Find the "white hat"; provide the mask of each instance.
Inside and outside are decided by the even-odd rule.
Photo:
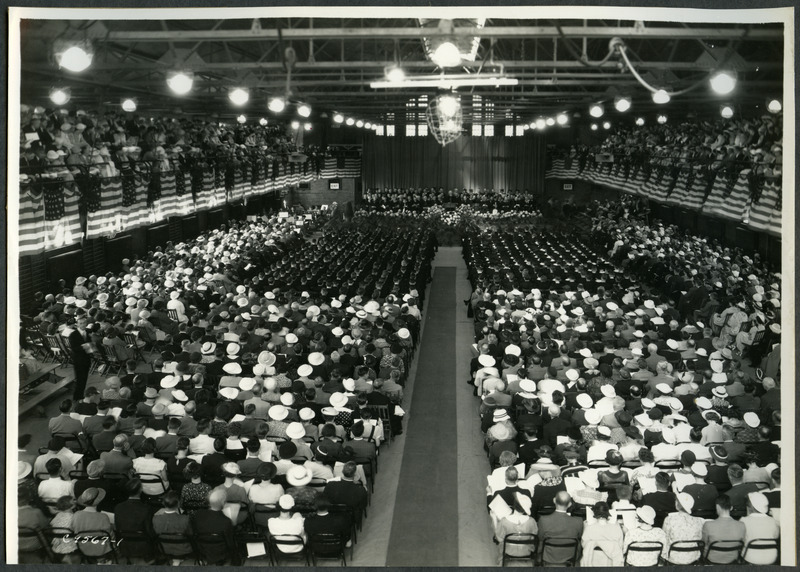
[[[537,389],[536,383],[530,379],[524,378],[519,381],[519,386],[522,392],[534,393]]]
[[[594,403],[590,395],[586,393],[579,393],[576,398],[577,403],[580,407],[584,409],[588,409],[592,407]]]
[[[312,366],[307,364],[302,364],[304,365],[299,366],[297,370],[297,372],[298,376],[302,377],[306,377],[312,374],[313,372],[313,368]]]
[[[220,390],[220,395],[228,399],[233,400],[238,396],[239,392],[238,388],[232,387],[226,387]]]
[[[580,376],[580,374],[578,370],[574,369],[568,369],[566,372],[566,376],[569,380],[573,381],[577,380]]]
[[[272,366],[276,361],[276,357],[274,353],[265,350],[265,351],[260,352],[257,358],[258,363],[267,366]]]
[[[748,494],[748,499],[753,508],[760,513],[764,514],[768,513],[769,509],[769,502],[767,498],[763,493],[759,492],[752,492]]]
[[[290,422],[286,429],[286,435],[291,439],[301,439],[307,434],[303,426],[300,422]]]
[[[641,425],[645,427],[650,427],[653,423],[652,419],[645,413],[634,416],[634,420]]]
[[[297,465],[289,469],[286,474],[286,479],[288,484],[293,487],[301,487],[307,485],[312,480],[313,476],[310,470],[303,466]],[[300,425],[301,431],[302,429],[302,425]]]
[[[582,357],[586,358],[590,358],[594,356],[593,355],[591,349],[587,348],[583,348],[578,352]]]
[[[496,363],[495,359],[491,356],[487,354],[481,354],[478,358],[478,363],[484,367],[493,367]]]
[[[756,428],[760,426],[761,422],[759,417],[757,413],[750,411],[752,412],[746,412],[743,417],[744,422],[751,428]]]
[[[274,405],[268,409],[268,413],[269,417],[274,420],[280,421],[285,419],[288,415],[288,410],[285,406],[281,405]]]
[[[682,492],[677,494],[677,500],[683,508],[687,513],[691,513],[694,506],[694,498],[688,493]]]
[[[241,365],[237,362],[229,362],[224,364],[222,368],[224,372],[228,373],[230,375],[239,375],[242,371]]]
[[[342,328],[337,326],[331,330],[331,332],[335,337],[339,337],[343,336],[344,332]]]
[[[285,339],[287,343],[294,344],[298,342],[298,338],[294,333],[290,333],[286,335]]]
[[[696,404],[699,409],[707,410],[713,407],[712,403],[707,397],[701,396],[696,399]]]
[[[160,386],[165,389],[170,389],[176,386],[179,381],[179,377],[175,376],[168,375],[163,378],[160,383]]]
[[[175,400],[180,402],[184,402],[188,401],[188,397],[183,390],[176,389],[178,390],[172,390],[171,392],[172,396]]]
[[[309,421],[313,419],[316,414],[311,408],[305,407],[299,410],[299,415],[301,419],[305,421]]]
[[[660,383],[656,385],[656,389],[660,392],[664,394],[667,394],[672,393],[673,389],[666,383]]]
[[[202,344],[201,349],[201,353],[204,355],[209,355],[214,354],[214,353],[216,349],[216,344],[213,342],[206,342]]]
[[[410,331],[406,328],[402,328],[397,331],[398,338],[402,339],[406,339],[410,338]]]
[[[293,394],[289,392],[286,392],[281,394],[280,399],[281,404],[288,407],[294,404],[295,399]]]
[[[254,378],[244,377],[239,380],[239,388],[243,391],[248,391],[252,390],[255,386],[256,382]]]
[[[318,366],[323,364],[325,360],[325,356],[320,352],[313,352],[308,355],[308,363],[313,366]]]
[[[593,425],[597,425],[602,420],[602,416],[601,412],[596,409],[587,409],[584,414],[586,420],[588,424]]]
[[[708,475],[708,469],[706,464],[701,462],[694,462],[691,467],[691,471],[695,476],[704,477]]]
[[[295,506],[295,502],[293,497],[287,494],[283,494],[278,501],[279,506],[282,510],[287,511],[291,510]],[[305,468],[303,467],[298,467],[299,468]]]
[[[235,355],[239,353],[240,349],[241,349],[239,344],[234,342],[230,343],[226,346],[226,353],[229,355]]]
[[[334,392],[329,399],[329,403],[335,408],[339,409],[344,407],[347,405],[348,399],[343,393],[339,392]]]
[[[513,344],[509,344],[505,349],[505,354],[508,355],[520,356],[521,354],[521,348],[518,346]]]
[[[607,437],[611,435],[611,430],[609,427],[605,426],[598,426],[597,430],[599,434],[600,434]]]
[[[616,396],[616,392],[614,386],[610,384],[606,384],[601,386],[601,392],[604,396],[608,398],[612,398]]]

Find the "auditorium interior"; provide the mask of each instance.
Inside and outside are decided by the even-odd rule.
[[[795,563],[794,439],[782,440],[782,416],[794,424],[794,162],[783,173],[782,146],[795,153],[792,10],[770,11],[528,8],[319,8],[294,9],[12,11],[9,133],[8,282],[9,349],[7,466],[18,466],[17,489],[8,473],[7,562],[60,564],[421,567],[770,565]]]

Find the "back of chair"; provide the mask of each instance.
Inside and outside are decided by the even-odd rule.
[[[688,554],[693,553],[697,553],[697,556],[691,563],[694,563],[702,557],[704,545],[703,541],[686,540],[682,541],[676,541],[671,544],[668,550],[667,558],[669,561],[671,557],[677,553],[683,553]],[[685,562],[681,564],[683,565],[689,564],[690,562]]]
[[[225,535],[220,533],[205,533],[195,535],[194,539],[196,550],[201,559],[207,564],[211,565],[224,563],[230,560],[234,562],[238,560],[237,555],[230,551]]]
[[[159,496],[164,494],[167,490],[167,486],[161,476],[161,475],[153,473],[136,473],[143,485],[157,485],[160,487],[160,491],[157,493],[148,494],[148,496]]]
[[[41,531],[32,528],[24,527],[18,527],[19,551],[29,553],[44,552],[50,561],[54,560],[50,545]]]
[[[535,534],[525,533],[510,533],[504,537],[502,547],[502,565],[504,566],[507,559],[535,559],[538,538]],[[509,552],[509,548],[517,548],[521,549],[512,551],[521,553],[519,554]]]
[[[779,559],[779,543],[777,539],[753,539],[745,547],[742,553],[742,557],[746,562],[750,562],[749,558],[753,559],[753,553],[761,553],[755,558],[764,558],[764,562],[757,562],[760,564],[773,564]]]
[[[561,564],[574,565],[577,557],[580,540],[576,538],[547,537],[542,542],[540,558],[543,566]]]
[[[255,524],[266,529],[269,518],[277,518],[280,514],[279,508],[274,504],[254,504],[252,513]]]
[[[156,542],[160,553],[166,557],[175,558],[184,558],[194,554],[195,550],[192,542],[192,538],[182,533],[166,533],[156,534]]]
[[[282,556],[292,556],[301,557],[305,559],[309,566],[308,553],[304,539],[300,536],[296,535],[271,535],[270,533],[269,538],[270,542],[274,549],[274,554],[276,559]]]
[[[739,561],[742,550],[744,546],[744,542],[740,540],[720,540],[713,542],[709,545],[705,555],[705,563],[710,564],[730,564]]]
[[[327,558],[341,558],[343,563],[345,560],[345,546],[348,538],[341,535],[330,533],[317,533],[311,535],[309,538],[308,546],[314,559],[318,557]]]
[[[633,553],[645,555],[650,555],[652,558],[652,563],[648,561],[641,561],[634,564],[640,566],[653,566],[657,565],[664,546],[661,542],[651,541],[637,541],[630,544],[625,552],[624,561],[625,566],[629,564],[629,555]]]

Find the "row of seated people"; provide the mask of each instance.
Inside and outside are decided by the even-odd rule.
[[[190,558],[201,565],[240,564],[249,557],[268,556],[270,563],[280,562],[282,557],[303,556],[307,565],[312,557],[340,557],[344,563],[344,548],[349,545],[351,554],[370,502],[369,488],[354,461],[344,462],[334,477],[329,465],[317,463],[322,471],[330,474],[329,478],[313,477],[308,466],[292,464],[280,470],[277,463],[259,462],[253,477],[247,480],[240,464],[228,460],[222,466],[223,483],[213,486],[204,481],[204,469],[192,459],[184,466],[185,484],[159,493],[148,488],[153,483],[136,474],[118,474],[112,479],[101,460],[90,463],[87,477],[71,482],[47,513],[38,508],[29,488],[21,489],[19,509],[20,549],[23,556],[43,552],[50,562],[101,564],[125,560],[177,565]],[[59,459],[51,459],[50,464],[55,476],[39,486],[56,479]]]
[[[606,267],[610,262],[587,247],[581,272],[560,263],[575,286],[568,289],[550,285],[548,289],[519,285],[513,272],[502,285],[483,280],[469,302],[476,321],[470,384],[481,399],[481,425],[493,473],[488,477],[487,498],[499,544],[512,532],[537,535],[535,544],[512,547],[512,553],[529,556],[532,545],[541,562],[555,564],[578,558],[581,537],[588,541],[580,563],[587,565],[620,565],[626,551],[624,533],[633,543],[641,530],[660,529],[640,536],[662,545],[649,554],[628,551],[629,561],[644,558],[652,566],[661,558],[672,564],[687,564],[704,558],[724,562],[742,557],[753,564],[773,564],[778,556],[780,493],[780,377],[762,377],[737,349],[734,335],[724,327],[683,320],[673,299],[621,272],[628,282],[597,285],[605,277],[588,266]],[[505,247],[490,242],[508,243],[506,236],[496,235],[474,243],[474,250],[488,252]],[[543,258],[564,259],[568,255],[555,241]],[[570,548],[550,547],[547,539],[573,537]],[[711,543],[722,540],[738,548],[722,555]],[[601,501],[608,506],[596,506],[603,516],[612,509],[613,518],[593,518],[591,508]],[[477,272],[493,257],[471,255]],[[749,526],[726,526],[729,513]],[[703,536],[704,526],[731,534]],[[631,512],[621,529],[617,521],[626,506]],[[632,516],[638,508],[644,519]]]
[[[436,205],[469,205],[479,210],[520,211],[536,210],[540,199],[527,190],[481,189],[454,188],[447,190],[443,188],[424,188],[379,188],[369,189],[364,193],[361,208],[369,212],[378,212],[395,211],[404,209],[413,211],[422,212]]]
[[[109,435],[111,449],[85,465],[86,471],[75,469],[87,460],[67,448],[62,437],[54,437],[32,466],[21,460],[18,487],[20,495],[25,495],[27,520],[19,526],[35,529],[44,522],[39,517],[32,523],[29,518],[36,512],[52,516],[51,527],[72,528],[75,533],[86,532],[86,525],[78,530],[59,513],[71,511],[75,501],[79,504],[87,489],[101,489],[104,497],[95,504],[103,514],[113,515],[125,510],[126,483],[134,477],[146,501],[156,505],[170,493],[176,494],[176,509],[189,516],[208,508],[210,493],[221,490],[226,493],[227,505],[236,505],[236,511],[228,515],[235,526],[266,528],[284,494],[289,496],[296,511],[306,514],[315,511],[318,498],[322,493],[335,504],[345,504],[352,509],[353,523],[360,527],[378,469],[379,448],[384,436],[381,425],[371,420],[371,410],[365,407],[348,431],[335,422],[336,411],[326,415],[330,422],[313,425],[314,412],[309,408],[300,409],[302,422],[297,421],[286,424],[286,438],[277,438],[267,422],[260,421],[251,432],[252,424],[233,422],[227,426],[227,437],[219,436],[226,423],[215,417],[216,437],[211,436],[212,423],[201,419],[196,437],[178,436],[183,421],[177,417],[169,418],[167,433],[154,438],[145,434],[156,434],[143,418],[137,419],[133,436],[115,432],[114,417],[106,417],[103,432],[95,435],[94,442],[100,445],[102,435]],[[336,494],[339,481],[353,482],[362,492],[357,494],[350,485],[345,487],[352,495]],[[117,519],[117,530],[142,531],[128,520],[122,527]],[[54,553],[64,549],[73,554],[77,548],[53,542]],[[286,407],[277,404],[274,417],[285,417]],[[140,549],[127,555],[143,556]]]

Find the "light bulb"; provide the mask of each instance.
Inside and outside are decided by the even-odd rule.
[[[528,125],[525,126],[526,130],[528,128],[535,130],[537,127],[535,120]]]
[[[131,99],[127,99],[123,101],[121,105],[122,109],[126,112],[132,112],[136,111],[137,107],[136,102]]]
[[[620,97],[615,100],[615,106],[616,110],[620,112],[624,112],[628,111],[631,107],[631,99],[628,97]]]
[[[291,126],[291,127],[293,130],[297,130],[300,128],[300,124],[299,121],[292,121]]]
[[[547,124],[544,118],[540,118],[536,120],[536,128],[539,130],[543,130],[546,128]]]
[[[173,92],[179,95],[184,95],[191,91],[193,84],[193,78],[189,75],[181,72],[173,75],[167,80],[168,85]]]
[[[611,125],[610,122],[607,121],[603,123],[603,128],[607,130],[610,129]]]
[[[437,47],[431,56],[432,61],[439,67],[455,67],[461,63],[461,55],[458,48],[451,42],[445,41]]]
[[[454,96],[450,95],[446,95],[438,97],[438,108],[441,112],[443,116],[448,117],[452,117],[456,115],[458,111],[459,106],[459,102]]]
[[[372,129],[372,124],[369,122],[365,122],[364,124],[364,128],[367,129]]]
[[[353,118],[349,117],[346,120],[346,125],[351,126],[353,126],[355,122],[355,121]]]
[[[667,121],[667,117],[664,115],[659,115],[657,119],[657,122],[660,124],[665,124]]]
[[[59,62],[60,66],[74,72],[81,72],[88,68],[92,62],[92,55],[81,48],[77,46],[73,46],[61,54]]]
[[[60,106],[66,104],[70,99],[71,95],[69,89],[63,88],[55,88],[50,91],[49,96],[50,100],[56,105]]]
[[[654,103],[659,104],[665,104],[669,102],[671,98],[669,94],[664,89],[660,89],[652,94],[652,99]]]
[[[241,124],[244,124],[246,121],[246,116],[244,115],[240,115],[237,117],[237,121]]]
[[[596,123],[592,123],[594,124],[591,124],[591,130],[596,131],[598,129],[598,125]]]
[[[736,87],[736,78],[731,72],[720,71],[710,78],[710,84],[714,92],[721,95],[729,94]]]
[[[249,92],[240,88],[236,88],[231,90],[228,95],[231,102],[235,105],[240,106],[245,104],[249,99]]]
[[[311,113],[311,107],[307,105],[303,104],[298,107],[297,110],[298,115],[305,118],[309,117]]]
[[[767,108],[770,113],[779,113],[782,109],[782,105],[779,99],[773,99],[768,102]]]
[[[595,104],[591,106],[589,111],[591,116],[597,118],[602,117],[604,113],[604,107],[600,104]]]
[[[568,122],[568,118],[566,114],[562,113],[556,117],[556,122],[560,125],[564,125]]]
[[[267,119],[262,117],[261,119],[260,117],[259,123],[261,126],[265,126],[268,124],[268,120]]]
[[[356,127],[360,128],[364,126],[364,122],[362,120],[358,120],[356,123]]]
[[[285,107],[285,101],[281,98],[271,98],[268,104],[269,110],[275,113],[279,113],[283,111]]]
[[[555,125],[555,119],[551,117],[552,118],[547,118],[546,123],[547,126],[551,126]]]
[[[338,114],[338,113],[334,115],[333,119],[335,123],[341,123],[344,121],[344,117],[342,114]]]
[[[405,78],[405,72],[401,68],[397,67],[393,67],[387,71],[386,75],[386,79],[393,82],[402,82]]]
[[[312,128],[312,124],[310,123],[304,123],[303,127],[305,131],[310,131]]]
[[[637,126],[643,126],[645,123],[645,121],[643,117],[638,117],[635,122]]]
[[[734,114],[734,111],[732,107],[726,105],[721,108],[720,113],[723,118],[727,119],[731,118]]]

